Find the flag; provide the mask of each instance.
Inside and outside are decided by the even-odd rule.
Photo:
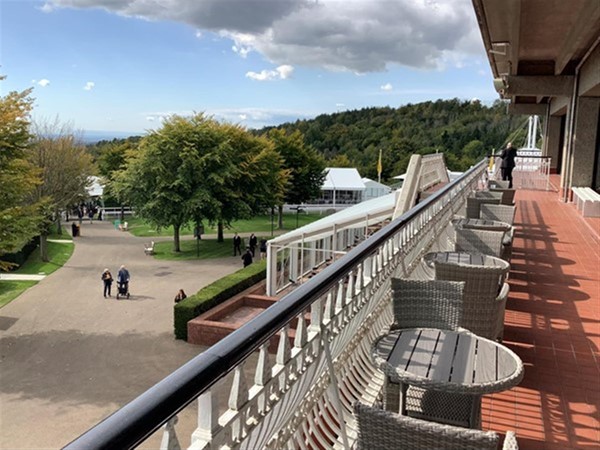
[[[377,171],[379,179],[381,177],[382,169],[382,150],[380,149],[378,162],[377,165]]]

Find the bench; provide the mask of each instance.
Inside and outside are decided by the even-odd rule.
[[[144,251],[146,255],[153,255],[154,253],[154,245],[155,245],[154,241],[151,242],[147,244],[144,244]]]
[[[584,217],[600,217],[600,194],[589,187],[572,187],[573,197],[573,201],[576,207]]]

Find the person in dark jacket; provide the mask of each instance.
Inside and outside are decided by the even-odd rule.
[[[113,280],[112,276],[108,268],[105,268],[102,274],[101,278],[104,284],[104,298],[109,297],[111,297],[111,287]]]
[[[258,240],[254,233],[252,233],[249,238],[249,245],[253,258],[255,255],[255,251],[258,241]]]
[[[235,257],[238,253],[238,251],[240,255],[242,254],[241,247],[241,238],[236,232],[233,238],[234,251],[234,255]]]
[[[247,247],[246,250],[247,251],[243,254],[241,259],[243,260],[243,266],[246,267],[251,264],[252,264],[253,260],[253,256],[251,251],[249,247]]]
[[[513,188],[513,182],[512,173],[515,166],[515,158],[517,155],[517,149],[513,147],[511,142],[509,142],[506,148],[502,150],[500,157],[502,161],[500,167],[501,168],[502,180],[509,181],[509,188]]]
[[[119,288],[120,293],[124,294],[125,296],[127,292],[127,298],[129,298],[128,293],[128,286],[130,279],[130,274],[129,272],[124,265],[122,265],[118,273],[117,277],[117,281]]]

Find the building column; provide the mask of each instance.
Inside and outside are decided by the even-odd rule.
[[[543,155],[551,157],[551,165],[550,167],[551,173],[557,173],[557,167],[559,167],[559,162],[560,148],[562,144],[561,139],[561,124],[562,118],[557,116],[549,116],[546,118],[544,142]]]
[[[598,140],[598,120],[600,112],[600,98],[594,97],[579,97],[577,100],[574,132],[573,137],[573,153],[571,171],[571,187],[588,187],[592,186],[595,167],[596,148]]]

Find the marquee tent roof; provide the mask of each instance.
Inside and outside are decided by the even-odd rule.
[[[365,187],[357,169],[353,168],[326,168],[327,175],[322,187],[322,190],[364,190]]]

